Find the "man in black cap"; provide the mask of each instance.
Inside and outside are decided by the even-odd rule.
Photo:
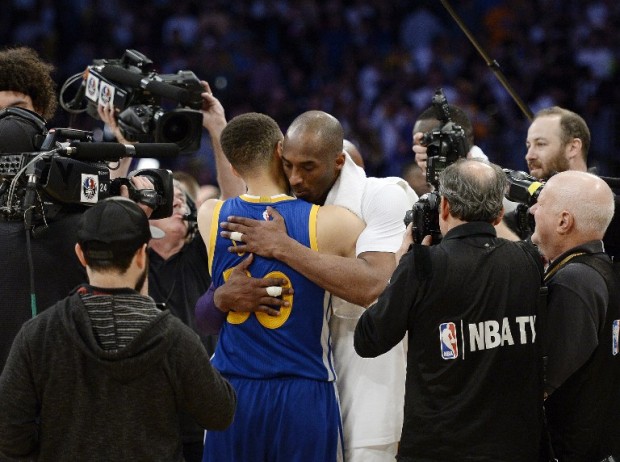
[[[23,325],[15,340],[4,371],[0,377],[0,455],[23,458],[36,454],[38,460],[152,460],[183,461],[179,412],[186,411],[206,429],[224,430],[232,421],[236,405],[236,395],[230,384],[211,366],[208,355],[198,336],[168,311],[158,311],[152,298],[145,295],[148,268],[147,245],[152,236],[147,217],[140,207],[129,199],[114,197],[100,202],[83,213],[78,226],[75,253],[88,272],[89,284],[83,284],[71,295]]]

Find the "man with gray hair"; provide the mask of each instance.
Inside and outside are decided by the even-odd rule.
[[[549,293],[548,305],[542,342],[547,360],[545,391],[545,404],[551,448],[559,461],[611,461],[620,456],[620,436],[617,423],[620,416],[620,283],[613,271],[610,258],[605,254],[602,240],[614,214],[614,199],[612,191],[603,180],[589,173],[576,171],[566,171],[552,176],[541,191],[536,204],[530,208],[536,223],[532,239],[549,262],[545,277]]]
[[[375,357],[388,352],[409,333],[404,422],[398,458],[401,462],[437,462],[449,460],[473,460],[527,462],[537,460],[542,429],[542,361],[536,341],[535,319],[542,276],[542,262],[533,246],[529,243],[498,238],[494,227],[503,217],[502,199],[507,180],[501,168],[482,160],[462,159],[442,170],[439,183],[439,223],[443,238],[439,244],[432,246],[414,245],[401,258],[388,286],[376,303],[361,316],[355,330],[354,348],[361,357]]]

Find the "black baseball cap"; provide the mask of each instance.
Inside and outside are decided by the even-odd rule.
[[[86,246],[85,254],[91,258],[102,259],[112,259],[115,249],[134,251],[148,242],[152,238],[160,238],[164,236],[164,232],[151,226],[145,213],[135,202],[125,197],[115,196],[99,202],[84,212],[80,218],[77,234],[78,242],[82,245],[86,243],[97,243],[98,245],[92,249]]]

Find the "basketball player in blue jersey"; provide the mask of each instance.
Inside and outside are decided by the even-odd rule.
[[[236,388],[238,400],[237,412],[233,423],[225,432],[208,431],[205,440],[204,462],[225,461],[245,462],[270,461],[336,462],[342,460],[342,432],[328,324],[331,310],[325,303],[325,291],[285,264],[277,260],[227,251],[236,245],[235,234],[226,239],[220,235],[219,223],[232,214],[262,220],[270,220],[269,205],[286,218],[287,234],[307,247],[320,252],[347,257],[354,257],[357,238],[365,226],[362,220],[343,208],[335,206],[317,206],[288,195],[288,185],[280,159],[283,136],[276,122],[264,114],[248,113],[233,118],[221,133],[221,146],[235,173],[245,181],[248,193],[226,201],[210,200],[201,207],[198,218],[199,228],[207,245],[211,275],[216,288],[224,283],[231,269],[247,258],[253,259],[247,270],[253,277],[280,278],[285,281],[284,290],[280,287],[267,288],[270,296],[283,291],[284,304],[278,316],[270,316],[264,313],[229,312],[212,359],[214,365]]]

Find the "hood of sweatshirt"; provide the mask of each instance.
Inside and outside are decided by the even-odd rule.
[[[122,383],[130,382],[141,376],[149,369],[158,365],[172,346],[175,339],[170,337],[170,325],[177,320],[167,311],[161,311],[147,326],[143,328],[127,346],[121,349],[112,351],[106,351],[99,345],[95,336],[87,310],[78,294],[74,294],[61,302],[61,321],[67,335],[79,350],[85,354],[89,360],[95,362],[116,380]]]

